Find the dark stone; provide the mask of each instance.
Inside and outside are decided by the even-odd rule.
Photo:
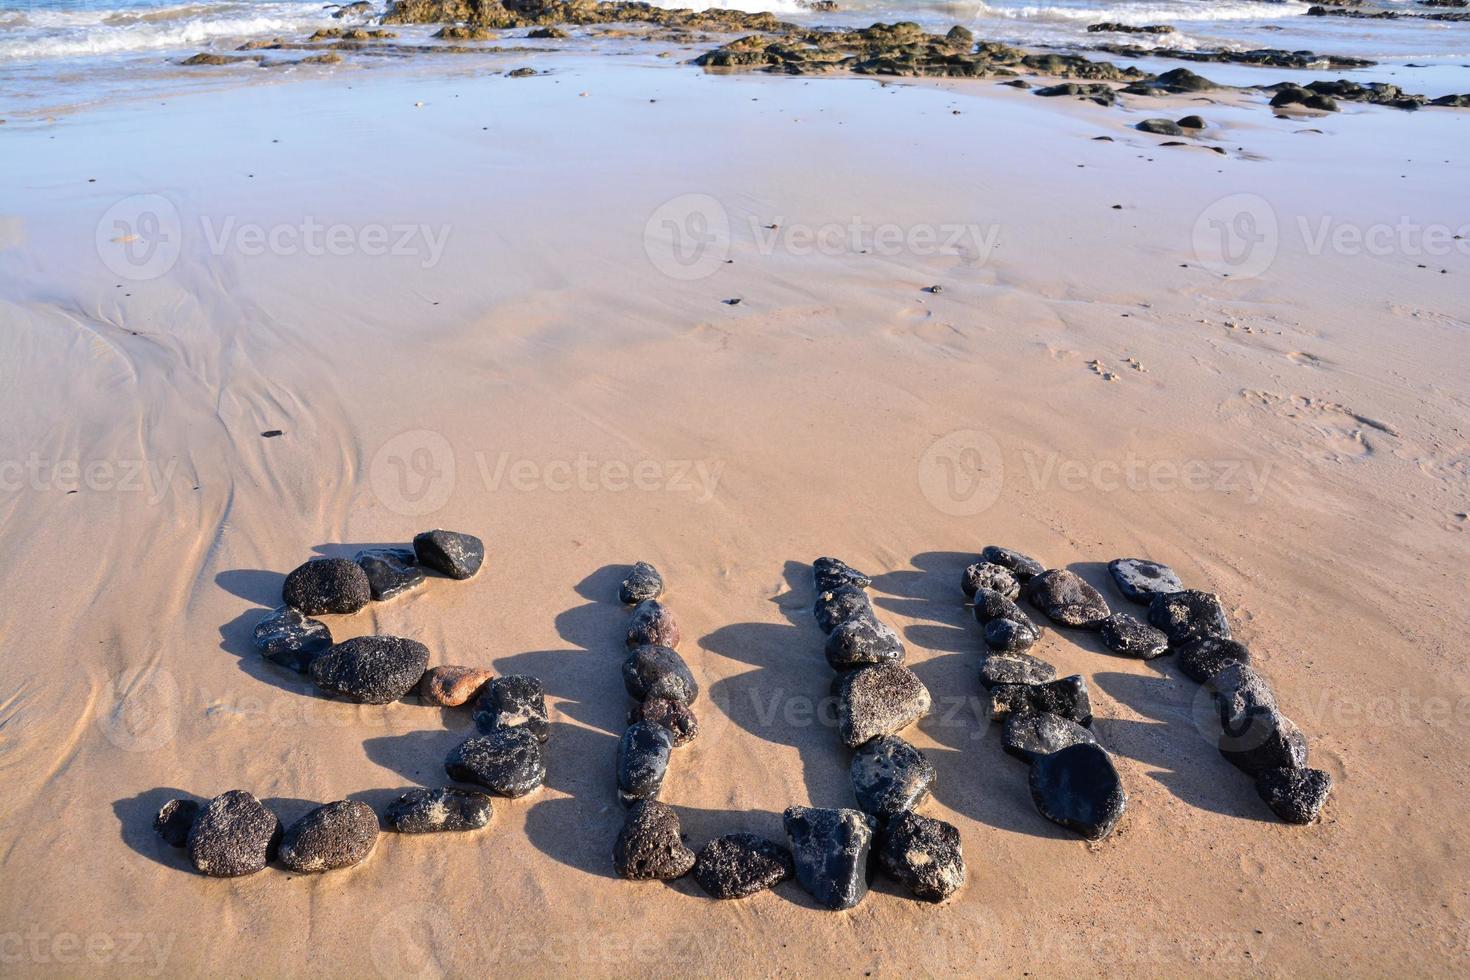
[[[1020,653],[999,653],[990,655],[980,666],[980,683],[986,691],[1003,684],[1043,684],[1056,678],[1056,667],[1036,657]]]
[[[355,559],[366,575],[369,583],[372,599],[379,601],[389,599],[423,584],[427,577],[422,569],[418,568],[411,554],[400,549],[369,549],[358,553]]]
[[[1100,632],[1103,643],[1111,652],[1124,656],[1146,660],[1155,658],[1169,652],[1169,639],[1161,630],[1150,626],[1133,616],[1125,613],[1115,613],[1103,621]]]
[[[503,797],[518,798],[538,789],[544,782],[546,773],[541,742],[531,733],[520,728],[509,728],[486,735],[472,737],[451,752],[445,763],[446,772],[453,780],[478,784]]]
[[[1164,631],[1172,645],[1179,646],[1194,640],[1207,637],[1230,639],[1231,633],[1227,618],[1219,599],[1215,594],[1196,590],[1183,590],[1176,592],[1156,595],[1150,602],[1147,617],[1150,624]]]
[[[508,675],[493,680],[479,697],[474,716],[475,725],[483,733],[488,734],[492,732],[519,728],[530,733],[540,742],[548,741],[549,725],[544,686],[538,678],[528,675]]]
[[[1027,588],[1027,596],[1032,605],[1043,611],[1052,621],[1064,626],[1086,629],[1098,629],[1111,612],[1105,600],[1097,590],[1068,569],[1054,569],[1045,572],[1031,580]]]
[[[650,599],[639,603],[633,610],[626,636],[626,646],[630,649],[642,646],[653,645],[676,648],[681,639],[681,633],[672,611],[657,600]]]
[[[646,645],[633,649],[624,662],[622,668],[623,681],[629,696],[640,702],[653,698],[663,698],[686,704],[692,703],[698,696],[699,688],[690,670],[680,655],[669,646]]]
[[[785,847],[753,834],[741,833],[717,838],[709,842],[699,853],[693,868],[695,880],[712,897],[718,899],[740,899],[769,888],[794,876],[794,863],[790,851]]]
[[[1164,118],[1149,118],[1138,123],[1135,128],[1143,132],[1157,135],[1172,136],[1183,135],[1183,130],[1178,124],[1171,120]]]
[[[1203,684],[1226,667],[1234,663],[1250,664],[1250,652],[1245,645],[1234,640],[1205,637],[1185,644],[1178,649],[1176,661],[1184,674],[1196,682]]]
[[[897,735],[890,735],[874,739],[857,750],[851,762],[850,773],[855,796],[859,807],[882,822],[915,808],[928,798],[936,776],[935,768],[922,752]]]
[[[428,649],[422,644],[410,639],[388,636],[363,636],[350,639],[317,656],[311,663],[310,672],[314,682],[322,689],[360,703],[385,704],[399,699],[414,689],[427,669]]]
[[[186,845],[191,862],[198,871],[211,877],[237,877],[255,873],[265,868],[281,837],[281,826],[278,818],[250,793],[233,789],[212,799],[200,809],[189,832]]]
[[[989,562],[979,562],[966,567],[962,580],[962,589],[967,598],[972,598],[982,589],[993,591],[1011,600],[1016,599],[1020,593],[1020,584],[1012,572],[1004,566]]]
[[[438,529],[417,534],[413,540],[413,547],[418,563],[456,580],[468,579],[477,573],[483,563],[485,555],[483,542],[477,537],[468,534]]]
[[[1320,770],[1304,768],[1276,768],[1262,771],[1257,777],[1256,788],[1258,793],[1276,815],[1285,822],[1296,824],[1308,824],[1317,819],[1331,791],[1333,783],[1329,774]]]
[[[824,633],[830,633],[839,625],[856,617],[875,618],[869,597],[861,587],[850,585],[843,585],[834,589],[822,591],[818,596],[814,606],[814,614],[818,624]]]
[[[309,561],[295,569],[287,576],[283,588],[283,599],[286,604],[309,616],[331,613],[350,614],[358,612],[371,600],[371,590],[366,574],[355,562],[342,558],[320,558]]]
[[[905,657],[904,646],[897,632],[889,626],[873,618],[858,617],[839,624],[828,636],[825,647],[825,655],[830,666],[836,670],[845,670],[865,665],[889,662],[901,663]]]
[[[446,788],[417,788],[403,795],[387,809],[384,818],[387,824],[402,833],[452,832],[478,829],[490,823],[493,812],[492,797],[478,792],[450,787]]]
[[[1128,600],[1147,605],[1155,595],[1183,591],[1183,585],[1176,573],[1166,565],[1144,559],[1126,558],[1110,561],[1108,565],[1109,572],[1118,589]]]
[[[1188,130],[1200,130],[1206,127],[1206,123],[1201,116],[1193,114],[1179,118],[1176,122],[1182,128]]]
[[[1039,812],[1046,818],[1075,831],[1087,840],[1096,841],[1108,837],[1126,808],[1126,795],[1116,770],[1107,752],[1096,745],[1083,743],[1070,746],[1054,753],[1037,758],[1031,766],[1029,781],[1032,797]]]
[[[1023,584],[1045,571],[1045,567],[1037,560],[1012,549],[992,545],[983,549],[980,556],[982,562],[1000,565],[1011,571],[1018,582]],[[1037,94],[1042,94],[1040,89]]]
[[[285,830],[279,849],[279,858],[288,868],[299,873],[316,873],[354,866],[366,859],[375,847],[379,831],[378,818],[370,805],[359,801],[337,801],[314,809]]]
[[[869,854],[876,825],[872,817],[855,809],[828,809],[793,806],[784,811],[783,821],[793,856],[796,878],[821,906],[835,911],[856,906],[867,895]]]
[[[1033,712],[1050,712],[1085,726],[1090,725],[1092,718],[1088,688],[1085,679],[1080,675],[1073,675],[1044,684],[1003,684],[990,688],[992,720],[1001,720],[1014,713]]]
[[[879,864],[888,875],[901,883],[920,900],[940,903],[964,885],[966,874],[959,831],[952,824],[907,811],[882,830],[877,855]]]
[[[1187,93],[1208,91],[1218,89],[1219,85],[1185,68],[1178,68],[1163,73],[1152,80],[1133,82],[1122,91],[1133,94],[1155,94],[1160,92],[1175,93]]]
[[[673,735],[663,726],[651,721],[641,721],[627,727],[617,746],[616,764],[619,798],[625,805],[641,799],[656,799],[667,771],[673,745]]]
[[[1004,725],[1002,745],[1005,752],[1030,764],[1041,756],[1048,755],[1075,744],[1096,744],[1096,738],[1088,729],[1070,720],[1048,712],[1025,711],[1011,714]]]
[[[881,664],[855,670],[842,676],[838,694],[838,722],[840,735],[847,746],[855,748],[873,738],[898,732],[927,713],[931,705],[931,698],[927,689],[914,673],[900,664]]]
[[[653,800],[639,800],[630,807],[626,820],[615,842],[613,854],[615,871],[620,877],[636,880],[672,880],[688,873],[695,863],[697,857],[683,842],[678,816],[671,807]]]
[[[828,557],[819,557],[813,564],[813,577],[817,593],[833,590],[848,585],[864,589],[872,583],[870,577],[858,571],[839,559]]]
[[[1034,95],[1046,97],[1054,97],[1071,96],[1107,107],[1114,105],[1117,100],[1116,90],[1111,86],[1101,82],[1091,83],[1065,82],[1033,90]]]
[[[275,609],[254,627],[253,644],[262,652],[266,659],[304,674],[314,658],[332,645],[332,637],[326,624],[310,618],[291,606],[283,605]]]
[[[199,803],[193,800],[183,799],[171,799],[162,806],[154,818],[153,825],[156,832],[170,845],[177,848],[186,846],[191,828],[200,809]]]
[[[537,39],[565,39],[569,37],[568,33],[559,27],[548,27],[533,29],[527,35],[528,38]]]
[[[648,563],[639,561],[633,565],[627,577],[620,583],[619,598],[624,604],[635,605],[644,601],[657,599],[663,594],[665,586],[661,576],[655,567]]]
[[[984,625],[982,635],[989,650],[1011,654],[1019,654],[1033,646],[1040,636],[1039,629],[1028,620],[1024,622],[1010,619],[993,619]]]
[[[669,731],[674,747],[679,747],[693,740],[698,735],[698,725],[697,718],[687,704],[664,698],[653,698],[636,705],[629,713],[628,720],[629,724],[646,721],[660,725]]]
[[[1253,775],[1268,769],[1306,767],[1308,752],[1305,736],[1278,708],[1274,695],[1264,678],[1245,663],[1231,663],[1212,677],[1208,687],[1219,709],[1222,729],[1218,744],[1221,754],[1236,767]]]

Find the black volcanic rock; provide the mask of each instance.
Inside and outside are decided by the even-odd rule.
[[[530,733],[540,742],[545,742],[549,735],[549,722],[544,686],[538,678],[528,675],[507,675],[495,679],[486,686],[477,702],[474,720],[478,729],[485,734],[507,729],[520,728]]]
[[[845,745],[855,748],[875,737],[896,733],[921,718],[931,707],[930,693],[914,673],[902,665],[889,663],[866,667],[842,675],[838,689],[838,728]]]
[[[695,864],[696,856],[683,842],[678,816],[672,808],[653,800],[639,800],[630,807],[624,825],[615,842],[613,854],[615,871],[621,877],[634,880],[672,880],[688,873]]]
[[[156,832],[170,845],[177,848],[185,847],[194,821],[200,809],[199,802],[187,799],[171,799],[164,803],[154,818],[153,826]]]
[[[1233,663],[1250,664],[1250,652],[1244,644],[1234,640],[1205,637],[1185,644],[1178,649],[1176,661],[1182,672],[1196,682],[1203,684],[1226,667]]]
[[[309,618],[291,606],[283,605],[276,608],[253,628],[253,643],[267,659],[282,666],[305,673],[314,657],[332,645],[331,633],[325,623]]]
[[[233,789],[212,799],[200,809],[193,822],[186,843],[190,860],[198,872],[213,877],[237,877],[255,873],[265,868],[281,837],[281,826],[278,818],[249,792]]]
[[[1176,573],[1166,565],[1148,560],[1135,558],[1124,558],[1110,561],[1108,565],[1109,572],[1117,588],[1128,600],[1147,605],[1156,594],[1183,591],[1183,585]]]
[[[629,724],[645,721],[653,722],[667,729],[670,733],[674,747],[679,747],[693,740],[697,736],[699,728],[697,718],[689,706],[680,702],[664,698],[652,698],[637,705],[629,712],[628,719]]]
[[[615,760],[619,797],[623,803],[629,804],[641,799],[656,799],[667,771],[673,746],[673,735],[668,729],[652,721],[641,721],[627,727],[618,744]]]
[[[1180,646],[1194,640],[1209,637],[1230,640],[1231,633],[1226,614],[1217,595],[1197,590],[1182,590],[1177,592],[1157,594],[1150,602],[1147,616],[1150,624],[1162,630],[1168,637],[1171,645]]]
[[[889,626],[873,618],[857,617],[840,624],[828,634],[825,649],[826,660],[833,669],[840,670],[886,662],[901,663],[905,656],[904,646],[897,632]]]
[[[865,588],[871,584],[871,579],[839,559],[828,557],[819,557],[813,564],[813,575],[815,588],[818,593],[833,590],[846,585]]]
[[[371,601],[371,590],[366,574],[355,562],[342,558],[319,558],[308,561],[288,574],[282,592],[284,603],[308,616],[331,613],[338,614],[350,614],[358,612]]]
[[[984,625],[983,633],[986,645],[992,650],[1010,653],[1019,653],[1031,647],[1040,637],[1040,629],[1016,603],[999,592],[981,588],[973,596],[975,618]]]
[[[681,639],[681,632],[671,609],[653,598],[639,603],[634,609],[629,621],[626,637],[626,645],[630,650],[642,646],[663,646],[671,649],[677,647]]]
[[[853,908],[867,895],[869,856],[875,829],[873,818],[855,809],[827,809],[792,806],[785,811],[783,820],[793,856],[796,878],[821,906],[834,910]]]
[[[367,576],[373,601],[387,600],[423,584],[428,577],[416,564],[416,555],[401,549],[367,549],[356,554],[355,560]]]
[[[980,683],[984,689],[989,690],[1004,684],[1042,684],[1055,679],[1057,671],[1053,665],[1033,656],[1022,653],[993,653],[980,666]]]
[[[453,750],[446,760],[445,769],[451,779],[480,785],[499,795],[516,799],[542,787],[546,774],[542,745],[532,733],[521,728],[509,728],[486,735],[472,737]]]
[[[413,538],[413,547],[418,563],[456,580],[468,579],[477,573],[483,563],[485,555],[484,544],[479,538],[469,534],[436,529],[418,534]]]
[[[665,586],[660,574],[653,565],[639,561],[632,566],[628,575],[620,584],[619,598],[624,604],[633,605],[649,600],[657,599],[663,594]]]
[[[1111,612],[1106,602],[1098,591],[1074,573],[1066,569],[1051,569],[1033,578],[1027,586],[1027,600],[1047,615],[1052,621],[1064,626],[1086,629],[1098,629]]]
[[[1024,584],[1034,577],[1045,572],[1045,566],[1033,558],[1012,549],[992,545],[984,548],[980,556],[980,561],[1000,565],[1010,570],[1019,583]]]
[[[979,590],[984,589],[996,592],[1014,601],[1020,594],[1020,583],[1012,572],[1004,566],[989,562],[979,562],[966,567],[962,579],[962,590],[967,598],[973,598]]]
[[[1155,658],[1170,651],[1168,636],[1161,631],[1126,613],[1114,613],[1101,623],[1100,636],[1105,646],[1112,652],[1122,656],[1146,660]]]
[[[1001,743],[1005,752],[1031,765],[1040,756],[1049,755],[1075,744],[1096,744],[1096,738],[1088,729],[1070,720],[1048,712],[1027,712],[1011,713],[1005,724]]]
[[[769,888],[794,875],[794,863],[790,851],[785,847],[753,834],[738,833],[711,840],[699,853],[693,868],[695,880],[712,897],[718,899],[740,899]]]
[[[918,806],[928,797],[936,777],[936,769],[922,752],[897,735],[889,735],[873,739],[855,752],[849,769],[855,795],[859,808],[883,822]]]
[[[286,867],[299,873],[317,873],[353,866],[366,859],[375,847],[379,831],[378,819],[372,807],[360,801],[338,801],[313,809],[286,829],[279,846],[279,858]]]
[[[450,787],[446,788],[416,788],[404,794],[386,810],[384,817],[385,822],[400,833],[458,832],[478,829],[490,823],[493,812],[492,797],[479,792]]]
[[[336,645],[312,659],[309,671],[316,685],[324,690],[360,703],[383,704],[398,700],[415,688],[427,669],[428,651],[424,645],[410,639],[388,636],[363,636],[353,638]]]
[[[1109,755],[1097,745],[1082,743],[1037,758],[1030,768],[1029,783],[1033,799],[1039,812],[1046,818],[1075,831],[1087,840],[1096,841],[1105,838],[1115,827],[1126,807],[1126,796],[1119,777]]]
[[[1085,679],[1080,675],[1072,675],[1061,679],[1041,684],[1003,684],[990,688],[992,720],[1000,720],[1019,712],[1050,712],[1085,726],[1090,725],[1092,718],[1088,688]]]
[[[654,698],[664,698],[686,704],[692,703],[698,696],[699,688],[685,661],[675,650],[667,646],[644,645],[633,649],[624,662],[622,668],[623,681],[629,696],[640,702]]]
[[[896,818],[881,832],[877,855],[878,861],[884,872],[907,887],[917,898],[931,902],[941,902],[962,887],[967,877],[959,832],[952,824],[908,811]]]
[[[1175,122],[1166,118],[1150,118],[1137,123],[1135,128],[1143,132],[1156,135],[1173,136],[1179,136],[1184,134],[1183,129]]]
[[[824,633],[830,633],[841,624],[857,617],[874,618],[874,614],[869,596],[862,588],[852,585],[843,585],[833,589],[822,591],[818,596],[814,605],[814,614],[818,624]]]
[[[1317,819],[1332,789],[1332,780],[1329,774],[1320,770],[1305,768],[1277,768],[1264,770],[1257,776],[1256,787],[1258,793],[1276,815],[1285,822],[1296,824],[1308,824]]]
[[[1207,687],[1219,709],[1221,728],[1218,745],[1221,754],[1236,767],[1254,776],[1267,769],[1306,767],[1307,745],[1304,735],[1278,708],[1274,694],[1263,677],[1247,665],[1236,662],[1228,665],[1210,679]]]

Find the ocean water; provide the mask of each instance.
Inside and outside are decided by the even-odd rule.
[[[1267,47],[1370,58],[1382,67],[1351,73],[1357,80],[1392,80],[1436,95],[1470,90],[1470,23],[1415,20],[1380,21],[1306,16],[1310,3],[1292,0],[841,0],[838,12],[812,13],[797,0],[713,0],[702,5],[772,11],[799,24],[861,26],[877,21],[913,20],[938,31],[960,23],[984,38],[1029,46],[1083,50],[1101,43],[1133,44],[1182,50],[1244,50]],[[26,102],[63,92],[79,103],[142,85],[151,73],[177,72],[177,60],[200,51],[230,51],[246,41],[276,37],[301,38],[322,27],[372,23],[373,17],[332,18],[332,7],[318,0],[24,0],[0,0],[0,112],[24,109]],[[1161,35],[1092,34],[1086,26],[1102,21],[1175,26],[1176,33]],[[1281,69],[1237,69],[1211,65],[1210,75],[1229,82],[1280,80]],[[1378,0],[1377,6],[1412,13],[1432,12],[1413,0]],[[699,5],[699,0],[653,0],[666,8]],[[406,37],[427,38],[428,30],[399,29]]]

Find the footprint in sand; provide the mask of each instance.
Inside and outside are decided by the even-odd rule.
[[[1299,351],[1291,351],[1286,354],[1287,358],[1298,365],[1310,367],[1321,367],[1324,363],[1322,359],[1316,355],[1310,353]]]
[[[1118,376],[1113,372],[1107,369],[1103,363],[1097,359],[1092,359],[1087,365],[1091,371],[1105,381],[1114,382],[1118,380]]]

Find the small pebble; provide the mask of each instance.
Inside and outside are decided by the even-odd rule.
[[[1042,684],[1003,684],[990,688],[992,720],[1003,720],[1013,713],[1024,712],[1049,712],[1071,720],[1083,726],[1090,725],[1092,718],[1088,688],[1085,679],[1080,675],[1073,675]]]
[[[861,902],[868,892],[869,855],[876,827],[873,818],[855,809],[828,809],[793,806],[784,811],[783,820],[793,857],[796,878],[820,905],[831,910],[852,908]]]
[[[416,641],[398,637],[373,635],[351,638],[316,656],[309,667],[314,684],[326,691],[360,703],[386,704],[403,698],[418,685],[427,668],[428,648]]]
[[[861,668],[841,676],[838,694],[838,725],[840,735],[845,745],[853,749],[873,738],[898,732],[927,714],[931,706],[930,692],[912,671],[899,664],[888,663]]]
[[[249,792],[234,789],[212,799],[200,809],[191,827],[186,844],[191,862],[200,873],[214,877],[237,877],[253,874],[265,868],[281,837],[280,820]]]
[[[511,729],[520,729],[528,732],[540,742],[546,742],[549,736],[549,720],[543,683],[537,678],[529,675],[508,675],[495,679],[484,691],[477,702],[474,718],[477,728],[484,734]]]
[[[298,610],[286,605],[276,608],[253,628],[253,643],[268,660],[305,674],[315,656],[332,646],[332,636],[326,624],[306,616]]]
[[[1088,729],[1070,720],[1048,712],[1023,711],[1011,714],[1005,723],[1002,741],[1003,751],[1031,765],[1040,756],[1048,755],[1075,744],[1096,744],[1096,738]]]
[[[1047,819],[1073,830],[1089,841],[1102,840],[1110,834],[1125,811],[1127,798],[1110,756],[1096,744],[1081,743],[1036,759],[1030,769],[1029,784],[1033,800],[1039,812]]]
[[[936,777],[936,769],[923,753],[899,736],[890,735],[873,739],[855,752],[850,767],[851,780],[858,805],[863,811],[884,822],[918,806],[929,796]]]
[[[843,585],[819,593],[814,606],[814,612],[817,622],[823,633],[829,634],[841,624],[857,617],[875,618],[868,594],[860,587],[852,585]]]
[[[615,759],[619,799],[627,806],[638,800],[656,799],[667,771],[674,739],[668,729],[651,721],[640,721],[628,727],[619,741]]]
[[[1102,622],[1100,636],[1105,646],[1112,652],[1119,655],[1144,660],[1153,659],[1169,652],[1169,639],[1162,631],[1150,626],[1133,616],[1125,613],[1115,613]]]
[[[1098,629],[1112,612],[1099,592],[1076,574],[1066,569],[1051,569],[1033,578],[1027,586],[1027,597],[1029,602],[1044,613],[1054,622],[1063,626],[1093,630]]]
[[[621,666],[625,688],[630,697],[639,702],[654,698],[668,699],[688,705],[698,697],[699,688],[689,668],[677,651],[667,646],[644,645],[634,648]]]
[[[860,572],[841,560],[826,556],[817,558],[813,563],[813,572],[814,584],[817,592],[831,591],[846,585],[865,588],[872,584],[870,577]]]

